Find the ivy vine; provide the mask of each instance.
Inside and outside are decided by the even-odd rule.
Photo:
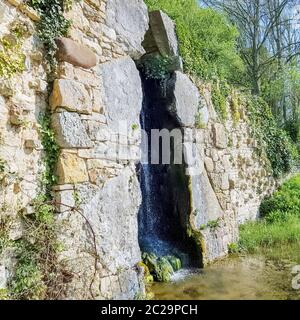
[[[70,9],[73,0],[28,0],[27,4],[36,10],[41,16],[41,18],[37,25],[38,29],[38,35],[40,39],[43,43],[45,47],[47,54],[47,59],[49,63],[50,69],[50,73],[54,73],[56,66],[56,62],[55,55],[57,47],[55,41],[57,37],[67,36],[69,29],[72,23],[64,17],[64,11]]]

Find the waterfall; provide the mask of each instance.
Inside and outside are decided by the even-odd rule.
[[[144,79],[142,74],[143,81],[144,97],[143,107],[140,116],[141,127],[148,135],[142,135],[142,151],[144,152],[142,159],[149,161],[142,161],[139,172],[142,195],[142,203],[139,213],[139,242],[142,251],[153,253],[157,256],[175,255],[188,265],[200,265],[196,246],[192,238],[187,237],[187,229],[188,219],[190,212],[190,197],[184,165],[162,164],[151,164],[151,129],[167,129],[171,130],[179,127],[178,123],[174,120],[167,109],[168,101],[160,83],[154,80]]]

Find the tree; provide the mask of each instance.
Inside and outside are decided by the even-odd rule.
[[[240,53],[247,67],[252,90],[253,94],[260,94],[260,81],[265,71],[274,61],[278,61],[279,65],[282,69],[282,64],[291,60],[299,53],[300,41],[298,33],[292,27],[295,18],[291,14],[291,7],[295,4],[295,0],[241,0],[237,1],[233,0],[204,0],[205,4],[223,11],[227,14],[229,18],[237,27],[240,33],[239,44]]]

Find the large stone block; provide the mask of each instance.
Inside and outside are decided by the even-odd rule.
[[[119,127],[122,121],[127,123],[128,128],[131,128],[135,124],[139,124],[139,116],[142,108],[143,98],[142,86],[140,76],[133,60],[128,57],[105,63],[101,65],[97,71],[101,73],[103,80],[103,100],[106,111],[108,125],[113,131],[118,132],[120,128]]]
[[[88,148],[92,147],[92,142],[89,137],[79,115],[77,113],[65,112],[55,113],[52,116],[52,126],[56,134],[56,140],[61,148]]]
[[[54,81],[53,87],[53,91],[50,97],[50,104],[52,109],[54,110],[58,107],[62,107],[69,111],[74,111],[79,113],[88,114],[92,114],[92,102],[88,92],[83,84],[72,80],[63,79],[59,79]]]
[[[115,30],[118,39],[126,53],[128,53],[132,58],[137,59],[141,57],[145,52],[145,51],[141,44],[144,38],[146,32],[148,28],[149,20],[147,7],[143,0],[108,0],[106,13],[107,17],[106,24],[111,28]]]
[[[58,184],[73,184],[87,182],[89,179],[85,161],[77,156],[76,154],[63,152],[60,156],[57,165]]]
[[[69,63],[75,66],[84,68],[88,69],[93,67],[96,65],[97,61],[96,55],[88,48],[82,45],[77,43],[71,39],[66,38],[62,37],[63,38],[57,38],[55,41],[58,47],[56,55],[59,61],[64,61]]]
[[[157,10],[158,11],[153,11],[149,14],[151,31],[157,47],[161,55],[174,56],[179,56],[179,50],[177,37],[176,35],[174,22],[172,20],[168,15],[161,11]]]
[[[196,117],[198,110],[200,100],[200,96],[199,92],[197,88],[189,78],[188,76],[184,74],[179,71],[175,71],[173,75],[168,84],[168,99],[170,100],[169,109],[170,113],[177,119],[181,126],[188,127],[194,127]]]

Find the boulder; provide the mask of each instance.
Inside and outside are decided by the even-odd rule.
[[[145,34],[148,29],[149,25],[149,20],[147,7],[143,0],[107,0],[106,17],[107,15],[106,22],[107,26],[115,30],[118,40],[122,46],[125,52],[135,59],[139,59],[145,52],[144,48],[142,46],[142,42],[144,38]]]
[[[56,140],[58,144],[61,148],[88,148],[92,147],[92,143],[81,120],[79,115],[77,113],[65,112],[55,113],[52,116],[52,127],[56,134]]]
[[[210,221],[215,220],[223,215],[223,210],[222,210],[215,193],[212,187],[206,172],[205,170],[201,173],[203,174],[191,176],[191,185],[192,201],[191,206],[194,213],[191,217],[194,226],[198,231],[202,225],[206,225]]]
[[[139,124],[139,116],[142,108],[143,98],[143,94],[141,81],[139,73],[133,60],[128,57],[119,59],[100,65],[98,71],[102,75],[103,81],[103,101],[106,109],[108,126],[115,132],[118,132],[120,123],[122,121],[126,121],[128,128],[130,128],[135,124]]]
[[[95,54],[88,48],[82,45],[77,43],[71,39],[62,37],[55,40],[57,47],[57,51],[56,55],[58,60],[61,61],[67,62],[75,66],[80,67],[87,69],[94,67],[97,63],[97,58]]]
[[[167,92],[168,98],[170,102],[168,107],[171,114],[177,119],[181,126],[186,127],[194,127],[196,117],[198,110],[200,100],[200,96],[199,92],[197,88],[189,78],[188,76],[179,71],[175,71],[172,77],[168,82],[167,87]]]

